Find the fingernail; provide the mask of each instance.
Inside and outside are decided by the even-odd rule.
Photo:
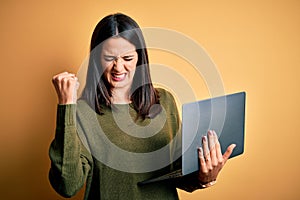
[[[199,147],[198,150],[199,155],[202,156],[203,156],[203,152],[202,147]]]
[[[207,137],[205,136],[202,137],[202,138],[205,143],[207,141]]]

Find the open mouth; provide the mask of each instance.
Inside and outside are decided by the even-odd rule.
[[[116,81],[123,81],[125,79],[126,75],[126,73],[118,74],[112,73],[111,75],[113,80]]]

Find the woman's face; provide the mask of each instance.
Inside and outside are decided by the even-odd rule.
[[[132,84],[138,58],[138,54],[137,54],[135,46],[122,37],[113,37],[105,40],[102,47],[101,56],[101,65],[103,66],[104,76],[112,88],[113,89],[130,89]]]

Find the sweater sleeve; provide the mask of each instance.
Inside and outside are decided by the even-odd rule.
[[[171,119],[170,122],[174,123],[176,123],[170,126],[176,128],[172,129],[173,133],[172,132],[173,137],[175,136],[177,131],[181,133],[181,121],[179,116],[179,112],[177,108],[176,102],[172,94],[169,92],[165,90],[160,89],[158,90],[162,98],[161,97],[161,102],[163,105],[168,107],[168,109],[167,109]],[[175,178],[172,182],[175,186],[176,187],[183,190],[188,192],[192,192],[198,189],[202,189],[201,185],[199,184],[198,177],[198,171],[180,178]],[[182,147],[182,143],[181,139],[176,142],[178,143],[174,145],[173,150],[173,154],[176,155],[179,153],[181,154]],[[179,158],[171,164],[171,170],[178,169],[181,167],[181,158]]]
[[[51,162],[51,167],[49,173],[49,179],[52,186],[59,194],[65,197],[70,197],[75,195],[82,187],[86,181],[88,176],[91,172],[92,164],[92,160],[91,156],[89,152],[84,146],[77,135],[76,124],[76,104],[70,104],[66,105],[58,105],[57,109],[57,113],[56,130],[55,137],[50,146],[49,153],[50,158]]]
[[[194,191],[199,189],[203,189],[203,188],[199,183],[198,178],[197,180],[198,172],[195,172],[188,175],[178,178],[174,179],[173,183],[174,183],[176,187],[190,193]]]

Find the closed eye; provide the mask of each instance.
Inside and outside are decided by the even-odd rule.
[[[126,61],[130,61],[134,59],[134,56],[132,55],[128,55],[130,56],[123,56],[122,58]]]
[[[118,59],[118,57],[109,55],[104,55],[104,60],[108,62],[110,62]],[[125,61],[129,61],[133,60],[135,56],[133,55],[127,55],[125,56],[124,56],[121,58]]]
[[[117,57],[111,56],[104,56],[104,60],[107,61],[114,61],[116,58]]]

